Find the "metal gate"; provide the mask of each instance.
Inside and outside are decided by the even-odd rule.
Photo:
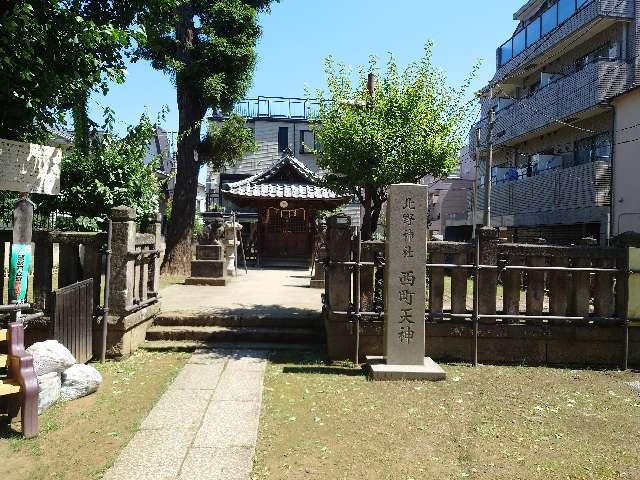
[[[52,293],[52,304],[53,338],[69,349],[79,363],[85,363],[93,357],[92,331],[93,325],[93,280],[92,278],[58,289]]]

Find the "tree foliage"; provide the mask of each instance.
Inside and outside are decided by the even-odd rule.
[[[213,171],[219,171],[227,167],[235,164],[242,159],[245,154],[254,152],[257,148],[253,131],[245,126],[246,122],[244,118],[236,114],[232,114],[228,117],[219,121],[215,120],[209,123],[208,131],[199,148],[199,157],[201,161],[206,162]]]
[[[14,0],[0,6],[0,106],[0,137],[18,140],[44,142],[50,135],[50,129],[63,124],[65,111],[72,107],[80,96],[95,88],[106,92],[109,79],[122,83],[125,74],[123,53],[131,44],[132,32],[129,28],[135,16],[134,2],[122,0],[70,0],[62,2],[54,0]]]
[[[455,88],[449,86],[444,75],[432,65],[432,43],[427,43],[423,57],[401,72],[392,56],[382,77],[376,60],[372,57],[368,69],[361,67],[356,85],[352,84],[352,71],[346,65],[334,62],[330,56],[326,61],[325,68],[329,93],[319,92],[318,97],[329,101],[321,102],[316,122],[312,127],[320,146],[318,165],[326,171],[325,183],[337,192],[356,196],[364,207],[363,236],[367,240],[375,232],[381,208],[386,198],[386,186],[396,183],[418,182],[426,176],[439,177],[446,176],[456,166],[472,110],[468,94],[471,79],[477,70],[477,65],[461,87]],[[372,96],[368,89],[368,73],[374,73],[378,79]]]
[[[63,158],[61,166],[61,196],[52,198],[41,206],[45,209],[56,209],[70,215],[70,221],[63,226],[67,229],[94,230],[101,228],[112,207],[120,205],[124,205],[134,208],[140,219],[147,217],[158,210],[159,183],[155,173],[159,164],[158,157],[148,164],[144,163],[149,144],[155,133],[156,127],[145,114],[137,125],[129,127],[126,135],[122,139],[113,133],[114,117],[108,111],[104,132],[93,134],[88,156],[84,154],[81,149],[74,147]]]
[[[208,109],[230,113],[234,103],[242,98],[250,84],[256,58],[256,43],[260,33],[258,14],[260,10],[268,7],[272,0],[157,0],[150,3],[140,17],[145,32],[138,37],[139,47],[137,54],[151,61],[154,67],[169,74],[176,84],[179,120],[176,185],[174,190],[172,222],[168,225],[167,246],[163,267],[165,273],[189,273],[191,256],[191,243],[195,211],[198,173],[203,162],[194,157],[201,147],[200,132],[202,121]]]

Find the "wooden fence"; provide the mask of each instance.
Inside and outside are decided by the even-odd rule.
[[[49,311],[48,304],[51,292],[56,288],[61,288],[89,278],[93,279],[93,303],[95,307],[101,304],[100,295],[102,272],[102,252],[106,244],[106,233],[39,231],[33,231],[32,242],[34,246],[33,261],[33,281],[29,283],[33,293],[33,300],[32,304],[37,310]],[[9,252],[12,238],[12,230],[0,230],[0,272],[7,270],[9,265],[5,265],[5,252]],[[4,275],[0,275],[0,299],[6,295],[6,288]],[[54,252],[57,248],[58,254],[57,265],[54,256]]]
[[[93,357],[93,320],[94,314],[93,307],[94,303],[93,294],[93,280],[92,278],[55,290],[52,294],[52,300],[51,311],[53,327],[53,338],[67,347],[78,362],[85,363]]]
[[[110,268],[110,282],[107,349],[110,355],[117,356],[129,354],[141,343],[154,315],[158,312],[160,269],[162,250],[159,214],[141,221],[145,228],[140,229],[135,211],[127,207],[114,207],[111,212],[113,229]],[[97,340],[103,337],[95,331],[101,329],[104,315],[103,308],[106,299],[102,295],[106,272],[105,255],[108,235],[104,232],[92,233],[45,231],[33,231],[32,241],[34,248],[32,273],[34,278],[29,283],[28,301],[34,309],[45,312],[45,319],[27,328],[28,343],[54,337],[54,324],[49,317],[54,313],[51,292],[91,278],[91,314],[93,322],[94,352],[99,352]],[[11,230],[0,230],[0,274],[8,270],[5,258],[11,247],[12,234]],[[4,275],[0,275],[0,304],[7,294]],[[85,329],[82,325],[75,323],[74,312],[66,321],[78,328]],[[72,346],[75,341],[72,336],[65,336]],[[58,319],[68,310],[59,311]],[[85,290],[88,284],[82,284]]]
[[[428,294],[425,318],[427,329],[427,354],[435,358],[472,361],[479,356],[484,362],[502,362],[612,364],[640,363],[640,336],[636,330],[629,331],[629,320],[626,315],[629,266],[626,246],[599,248],[588,238],[580,245],[567,247],[538,244],[516,244],[499,242],[496,230],[482,230],[477,244],[439,241],[427,242],[428,259],[427,270]],[[358,244],[346,217],[333,217],[329,222],[327,247],[324,313],[329,352],[332,358],[354,358],[357,351],[360,358],[369,354],[382,354],[382,342],[384,298],[383,281],[385,242],[362,242],[358,261]],[[357,304],[360,315],[353,315]],[[361,276],[356,282],[356,270]]]

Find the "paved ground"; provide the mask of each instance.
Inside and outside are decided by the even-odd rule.
[[[196,352],[142,424],[140,429],[105,476],[105,480],[248,480],[252,468],[262,399],[263,380],[267,353],[263,351],[202,349]]]
[[[287,317],[317,315],[321,313],[321,297],[322,290],[309,288],[310,275],[308,270],[264,269],[250,269],[248,273],[241,272],[238,277],[233,277],[226,287],[173,285],[161,290],[163,314],[174,313],[193,316],[200,315],[249,316],[256,317],[265,315]]]

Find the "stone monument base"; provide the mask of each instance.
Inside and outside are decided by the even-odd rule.
[[[400,380],[414,380],[437,381],[446,379],[446,372],[436,363],[429,357],[424,357],[424,365],[388,365],[385,358],[381,356],[366,356],[367,363],[366,368],[373,380],[387,381]]]
[[[202,277],[189,277],[185,279],[184,285],[189,285],[214,286],[227,286],[227,278]]]

